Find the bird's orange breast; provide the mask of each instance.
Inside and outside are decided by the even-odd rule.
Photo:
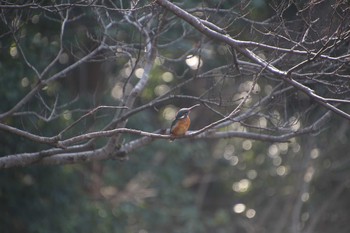
[[[173,127],[171,129],[171,134],[175,136],[185,135],[190,125],[190,118],[188,117],[184,118],[186,119],[181,119],[177,121]]]

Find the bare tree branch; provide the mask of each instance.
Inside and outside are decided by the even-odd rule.
[[[164,7],[181,18],[186,21],[202,33],[209,37],[217,40],[227,44],[233,47],[242,54],[254,62],[255,62],[281,78],[288,83],[309,96],[318,103],[326,108],[347,119],[350,120],[350,115],[345,112],[326,102],[324,98],[316,94],[315,94],[313,90],[300,83],[296,81],[291,78],[291,74],[285,71],[280,70],[267,62],[245,47],[247,44],[241,41],[234,39],[227,35],[224,35],[213,30],[207,27],[197,18],[191,15],[174,4],[169,2],[166,0],[157,0],[157,3]],[[316,52],[315,57],[319,56]]]
[[[130,153],[160,139],[167,140],[171,138],[166,129],[154,130],[168,124],[171,119],[167,116],[160,119],[152,129],[129,126],[130,119],[137,118],[149,111],[156,114],[174,113],[175,108],[190,102],[199,103],[203,106],[197,115],[209,115],[200,119],[201,128],[176,139],[212,139],[241,138],[272,142],[287,142],[292,138],[308,134],[316,135],[322,131],[330,118],[332,111],[348,121],[350,117],[345,106],[350,100],[343,94],[349,92],[348,60],[350,55],[344,49],[350,35],[350,31],[345,22],[346,17],[340,17],[337,26],[327,25],[327,31],[317,32],[320,19],[313,19],[302,16],[294,21],[284,19],[283,12],[289,7],[284,2],[273,6],[276,14],[260,22],[250,19],[247,6],[243,3],[229,9],[202,7],[185,10],[166,0],[157,0],[149,3],[138,1],[125,4],[111,2],[102,6],[97,1],[53,4],[31,3],[22,4],[4,3],[0,4],[2,10],[1,19],[10,32],[3,35],[14,41],[21,56],[14,57],[37,76],[33,84],[25,80],[21,94],[4,107],[0,115],[0,130],[11,136],[24,138],[30,143],[44,144],[48,148],[28,153],[14,153],[0,157],[1,167],[24,166],[32,164],[55,164],[76,163],[86,161],[85,151],[92,160],[117,158],[123,159]],[[32,61],[30,46],[26,47],[20,31],[16,28],[7,13],[12,11],[20,17],[27,8],[38,14],[44,13],[48,19],[58,23],[55,40],[56,46],[51,52],[48,60],[37,64]],[[73,84],[74,99],[65,92],[51,93],[45,91],[55,85],[69,86],[76,82],[80,84]],[[60,58],[65,55],[75,58],[73,63],[61,63]],[[76,23],[80,30],[85,30],[76,37],[71,35]],[[82,94],[79,85],[93,87],[88,92]],[[241,40],[240,35],[249,29],[249,39]],[[91,14],[75,14],[77,9],[89,10]],[[82,100],[91,94],[94,99],[87,99],[88,107],[84,106]],[[233,123],[240,126],[243,130],[234,130],[230,127]],[[31,15],[22,19],[23,27],[27,27],[24,21],[30,19]],[[326,108],[327,112],[318,109],[314,103]],[[82,74],[77,78],[76,71],[87,69]],[[133,135],[138,137],[126,140],[124,135]],[[99,66],[90,73],[90,64]],[[103,109],[113,109],[113,113],[105,113]],[[237,22],[245,22],[244,28],[235,30],[242,25]],[[89,17],[88,25],[83,21]],[[295,23],[302,26],[291,26]],[[72,37],[75,41],[68,41]]]

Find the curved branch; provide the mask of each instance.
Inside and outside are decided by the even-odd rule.
[[[47,144],[55,146],[57,146],[56,142],[58,142],[60,138],[59,136],[49,137],[45,137],[36,135],[19,129],[3,124],[0,123],[0,130],[6,131],[22,137],[26,138],[30,140],[38,143]]]

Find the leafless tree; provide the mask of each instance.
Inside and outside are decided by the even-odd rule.
[[[3,134],[16,135],[30,142],[44,145],[41,150],[1,155],[0,167],[28,166],[32,164],[61,164],[110,159],[123,159],[135,150],[142,148],[156,140],[167,140],[171,138],[167,130],[148,131],[142,128],[133,129],[126,126],[130,118],[149,109],[159,109],[169,121],[174,114],[174,102],[201,104],[201,118],[197,112],[197,118],[201,123],[201,128],[188,133],[183,139],[207,139],[239,137],[272,142],[284,142],[301,135],[319,133],[333,114],[344,120],[350,120],[347,106],[349,102],[349,62],[350,10],[347,1],[312,1],[297,3],[291,0],[269,2],[272,16],[259,21],[252,19],[251,1],[245,1],[229,6],[223,2],[216,5],[205,4],[190,8],[185,4],[175,4],[166,0],[149,1],[131,1],[123,6],[122,1],[79,1],[48,3],[37,1],[10,2],[2,1],[0,5],[1,15],[3,46],[7,48],[12,59],[25,65],[29,74],[17,77],[25,88],[25,95],[17,98],[16,103],[0,113],[0,129]],[[84,83],[89,75],[95,80],[93,91],[96,102],[87,109],[76,105],[83,97],[78,94],[68,101],[55,87],[60,84],[66,88],[79,76]],[[31,42],[27,42],[30,26],[37,24],[38,17],[52,26],[58,36],[50,45],[45,45],[44,38],[30,38]],[[64,127],[48,132],[31,131],[25,126],[35,119],[53,127],[59,118],[72,119],[72,113],[75,119]],[[33,58],[31,47],[34,42],[46,46],[56,46],[49,55],[40,58],[40,62]],[[93,120],[83,132],[76,128],[80,123],[106,110],[114,117]],[[162,74],[163,84],[155,87],[155,93],[143,99],[144,92]],[[97,97],[106,93],[114,95],[114,103],[104,102]],[[99,64],[104,72],[88,74],[90,64]],[[2,73],[1,84],[8,82],[7,73]],[[140,136],[126,141],[125,134]],[[76,69],[86,70],[77,76]],[[23,122],[12,126],[15,121]]]

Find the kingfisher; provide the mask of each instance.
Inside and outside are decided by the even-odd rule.
[[[175,119],[172,123],[170,129],[170,134],[173,136],[180,136],[185,135],[187,131],[189,128],[191,122],[190,119],[189,114],[192,109],[196,107],[200,106],[200,104],[197,104],[193,106],[188,108],[181,108],[177,113]]]

